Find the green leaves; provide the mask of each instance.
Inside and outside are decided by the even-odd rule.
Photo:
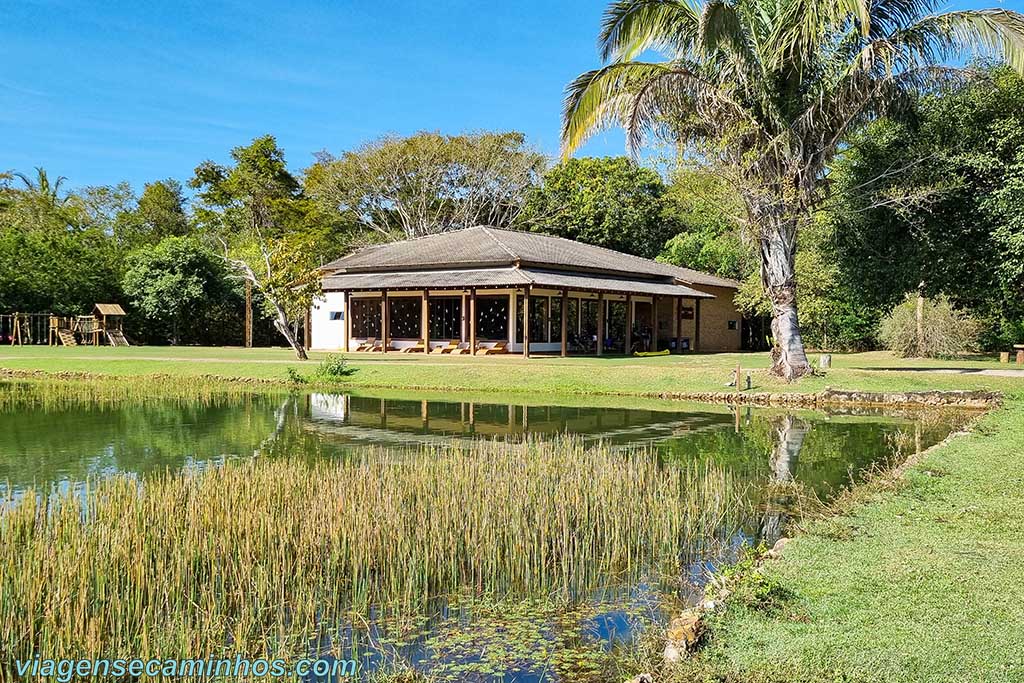
[[[545,175],[543,184],[532,193],[527,203],[522,222],[531,229],[646,257],[655,257],[672,231],[674,226],[662,220],[661,212],[665,188],[658,174],[623,157],[570,159],[554,167]]]

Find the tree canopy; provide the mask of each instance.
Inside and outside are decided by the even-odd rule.
[[[306,171],[306,189],[324,210],[376,234],[377,239],[394,239],[414,237],[478,225],[510,226],[516,223],[528,196],[547,164],[543,155],[527,147],[523,135],[515,132],[495,133],[487,132],[457,135],[423,132],[408,137],[386,136],[335,157],[322,152],[317,163]]]
[[[672,234],[671,226],[662,219],[662,207],[666,188],[658,173],[625,157],[568,159],[547,171],[540,185],[530,192],[521,223],[532,230],[651,258],[661,251],[667,238]]]

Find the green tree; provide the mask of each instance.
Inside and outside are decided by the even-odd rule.
[[[213,253],[196,238],[182,237],[167,237],[155,245],[142,247],[129,256],[122,286],[135,312],[141,314],[150,328],[167,329],[169,341],[175,345],[180,342],[182,329],[190,327],[190,322],[204,317],[230,290],[223,260]]]
[[[698,168],[682,167],[673,173],[662,211],[662,220],[675,234],[667,242],[658,257],[660,261],[712,273],[724,277],[742,280],[756,268],[756,256],[751,239],[743,231],[743,223],[738,218],[744,209],[735,192],[716,174]]]
[[[17,173],[6,174],[0,181],[0,311],[47,312],[74,314],[88,311],[97,301],[117,301],[120,297],[119,280],[120,254],[106,234],[104,218],[90,201],[93,196],[88,188],[80,193],[65,192],[63,176],[53,181],[45,170],[38,168],[33,176]]]
[[[143,191],[134,207],[121,213],[117,218],[114,231],[119,241],[130,246],[156,243],[167,237],[188,235],[192,228],[186,208],[187,203],[180,183],[172,178],[145,184]]]
[[[206,161],[197,167],[189,185],[199,191],[195,217],[222,245],[226,262],[258,291],[269,310],[275,327],[287,341],[299,359],[305,360],[307,356],[297,337],[295,322],[309,307],[320,290],[318,267],[323,264],[324,244],[328,241],[329,230],[304,195],[300,181],[287,170],[284,154],[272,135],[255,138],[251,144],[234,148],[230,154],[235,164],[229,167]]]
[[[608,8],[600,38],[605,66],[581,75],[568,87],[562,137],[565,154],[573,152],[592,132],[614,123],[625,128],[630,149],[637,150],[650,135],[669,141],[683,153],[726,170],[745,207],[745,219],[759,243],[761,283],[773,308],[773,372],[790,380],[811,372],[801,337],[797,311],[796,265],[797,235],[822,199],[823,177],[847,133],[880,114],[898,109],[921,91],[945,83],[966,72],[943,64],[944,59],[969,51],[1003,55],[1019,70],[1024,69],[1024,15],[1004,10],[962,11],[934,14],[938,0],[893,0],[888,2],[813,0],[708,0],[693,3],[676,0],[618,0]],[[652,48],[667,54],[665,62],[642,62],[635,59]]]
[[[542,184],[530,193],[521,222],[532,230],[651,258],[659,253],[672,231],[661,216],[666,189],[659,174],[624,157],[569,159],[555,166],[544,175]]]
[[[925,98],[909,123],[883,119],[851,138],[851,147],[835,165],[832,173],[833,196],[826,213],[835,227],[835,252],[847,289],[854,289],[864,304],[883,312],[898,304],[909,291],[929,298],[945,295],[983,320],[987,346],[1019,343],[1024,333],[1024,229],[1024,79],[1006,67],[987,70],[985,77],[954,91]]]
[[[422,132],[408,137],[386,136],[336,157],[322,153],[317,163],[306,171],[306,189],[326,213],[337,216],[343,223],[362,226],[377,238],[389,240],[414,237],[478,225],[509,226],[516,222],[530,191],[538,182],[546,163],[544,156],[526,147],[524,135],[515,132],[499,133],[486,132],[451,136],[435,133]]]

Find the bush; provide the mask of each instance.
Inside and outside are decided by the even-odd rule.
[[[879,333],[880,339],[886,348],[903,357],[946,358],[977,350],[981,328],[979,323],[967,313],[957,310],[944,295],[934,299],[926,298],[923,303],[920,340],[918,336],[917,309],[917,296],[911,294],[888,315],[881,322]]]
[[[316,379],[327,380],[339,380],[347,378],[356,371],[348,365],[346,360],[340,355],[330,354],[319,365],[315,373]]]

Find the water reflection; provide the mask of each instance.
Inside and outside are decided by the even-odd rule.
[[[456,396],[442,400],[385,396],[313,393],[216,399],[199,403],[156,399],[130,405],[82,403],[43,408],[33,404],[4,403],[0,413],[0,495],[7,496],[32,486],[41,491],[58,491],[79,485],[88,478],[127,473],[144,476],[166,470],[204,468],[237,458],[280,457],[313,459],[345,457],[360,446],[418,447],[456,439],[542,437],[566,433],[616,446],[650,446],[667,461],[711,461],[750,482],[798,482],[823,499],[849,483],[850,477],[901,450],[926,447],[945,437],[951,427],[949,419],[923,420],[917,415],[797,413],[652,401],[621,405],[562,405],[529,401],[461,400]],[[779,521],[765,520],[764,534],[771,538]]]

